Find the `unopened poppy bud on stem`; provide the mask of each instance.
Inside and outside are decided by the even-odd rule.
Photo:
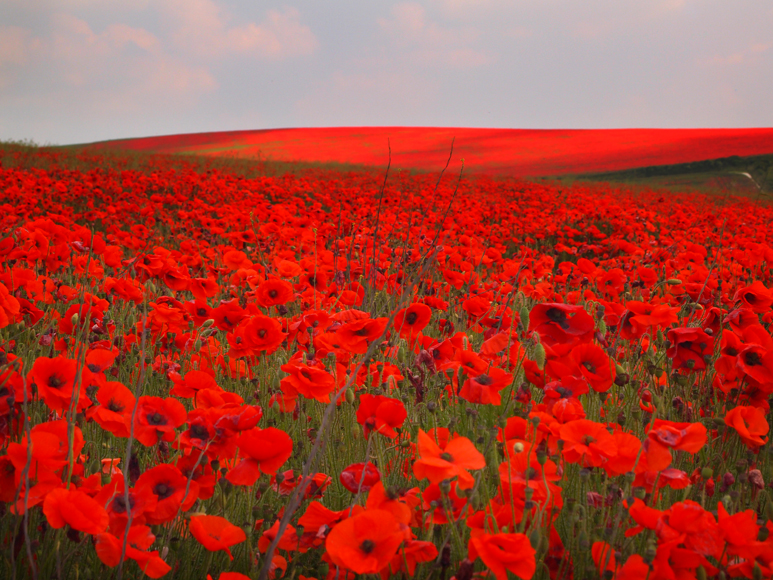
[[[206,320],[202,323],[201,328],[204,329],[211,327],[214,323],[215,322],[214,319],[211,318]]]
[[[545,366],[546,358],[546,354],[544,346],[540,343],[538,343],[535,348],[534,358],[539,370],[543,370]]]

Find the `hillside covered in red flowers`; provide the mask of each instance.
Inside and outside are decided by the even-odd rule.
[[[470,580],[474,578],[655,580],[773,578],[773,455],[768,422],[773,385],[773,210],[758,199],[717,198],[583,185],[568,187],[460,174],[388,174],[323,172],[251,177],[166,157],[148,156],[141,165],[81,153],[76,167],[59,152],[23,151],[6,154],[0,167],[0,447],[0,578],[167,578],[351,580],[357,577]]]
[[[472,173],[521,177],[605,172],[657,165],[670,165],[733,156],[773,154],[773,128],[747,129],[624,129],[602,130],[529,130],[402,127],[341,127],[221,132],[127,139],[97,143],[93,147],[163,153],[181,153],[254,158],[258,156],[272,161],[330,163],[385,167],[389,158],[387,140],[391,143],[393,167],[435,172],[444,165],[454,140],[454,163],[464,157],[467,170]]]

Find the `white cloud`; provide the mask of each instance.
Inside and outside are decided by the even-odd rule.
[[[474,28],[445,28],[427,19],[426,10],[419,3],[405,2],[393,6],[390,18],[382,18],[378,20],[379,26],[388,36],[396,48],[404,53],[411,62],[417,62],[424,65],[440,65],[453,68],[469,68],[489,64],[493,59],[491,54],[476,47],[479,34]]]
[[[230,25],[231,17],[212,0],[166,0],[161,6],[173,30],[171,38],[178,48],[201,57],[220,57],[230,54],[245,54],[268,59],[279,59],[313,54],[318,47],[318,41],[310,28],[301,22],[300,13],[297,9],[289,7],[282,10],[269,10],[260,24],[252,22],[241,25]]]

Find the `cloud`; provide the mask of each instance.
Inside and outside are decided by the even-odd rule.
[[[386,33],[395,48],[409,55],[409,61],[427,65],[439,65],[454,68],[470,68],[489,64],[494,60],[491,54],[475,47],[479,34],[474,28],[445,28],[434,22],[428,20],[425,8],[418,3],[406,2],[393,6],[390,17],[378,19],[378,23],[382,31]]]
[[[701,64],[712,67],[725,66],[735,66],[749,63],[758,59],[758,57],[772,48],[773,44],[769,43],[756,43],[749,46],[745,49],[725,56],[716,55],[701,61]]]
[[[180,49],[203,58],[216,58],[231,54],[244,54],[266,59],[281,59],[309,55],[317,50],[319,43],[310,28],[302,23],[298,9],[288,7],[283,10],[268,10],[262,22],[230,26],[231,17],[212,0],[166,0],[160,7],[166,16],[172,29],[171,37],[174,44]]]
[[[0,89],[11,85],[40,48],[41,43],[39,39],[34,38],[32,32],[28,29],[16,26],[0,26]]]

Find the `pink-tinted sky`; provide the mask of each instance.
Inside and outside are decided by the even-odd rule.
[[[23,139],[59,144],[161,134],[258,128],[380,125],[534,128],[690,127],[773,127],[773,3],[763,0],[431,0],[411,2],[344,0],[233,1],[229,0],[0,0],[0,139]]]

